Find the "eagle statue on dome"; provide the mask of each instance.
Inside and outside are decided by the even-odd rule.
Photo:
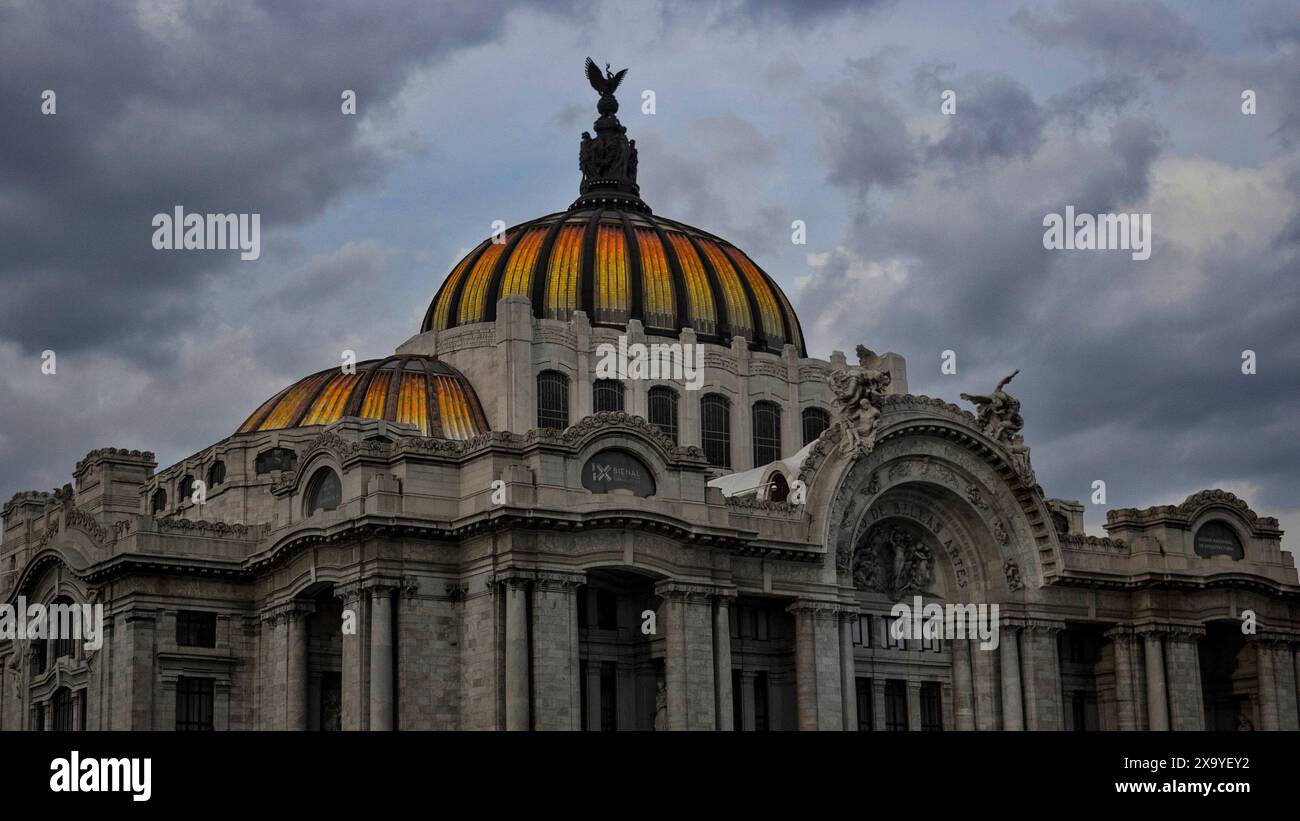
[[[619,86],[627,72],[626,68],[615,74],[610,72],[607,62],[604,75],[595,62],[588,56],[585,65],[586,75],[593,89],[603,96],[612,96]]]

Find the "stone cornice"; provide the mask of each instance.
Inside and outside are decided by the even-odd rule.
[[[1266,535],[1280,535],[1278,519],[1271,517],[1260,517],[1241,499],[1231,492],[1219,489],[1208,489],[1191,494],[1179,505],[1164,505],[1149,507],[1144,509],[1126,508],[1111,510],[1107,513],[1107,529],[1128,525],[1142,527],[1158,524],[1163,524],[1186,529],[1207,510],[1217,507],[1230,510],[1257,532]]]

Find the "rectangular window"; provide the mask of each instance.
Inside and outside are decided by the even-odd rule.
[[[885,618],[881,617],[880,621],[882,636],[882,647],[889,649],[896,649],[900,650],[906,648],[906,640],[900,636],[895,639],[892,628],[897,620],[892,618]]]
[[[176,731],[210,731],[214,729],[214,680],[209,678],[197,678],[181,676],[177,680],[176,703]]]
[[[923,682],[920,691],[920,699],[922,731],[943,731],[941,684],[937,682]]]
[[[181,610],[177,614],[176,644],[179,646],[216,648],[216,613]]]
[[[856,617],[852,623],[852,639],[854,646],[860,646],[866,648],[872,647],[871,632],[873,624],[872,615],[861,614]]]
[[[65,688],[56,690],[53,701],[53,727],[54,731],[66,732],[74,730],[73,718],[75,706],[71,692]]]
[[[859,731],[870,731],[874,729],[874,693],[872,679],[859,677],[856,681],[857,715],[858,727]]]
[[[87,714],[88,690],[80,690],[78,700],[79,722],[77,729],[84,731],[88,729],[87,720]]]
[[[759,672],[755,674],[754,693],[755,715],[755,731],[769,731],[768,688],[767,672]]]
[[[32,718],[32,730],[37,731],[45,731],[45,705],[42,703],[36,705],[33,711]]]
[[[885,685],[886,731],[908,731],[908,717],[906,683],[900,680],[887,680]]]
[[[928,638],[924,636],[924,630],[921,640],[921,650],[937,652],[941,651],[942,647],[942,641],[940,638],[932,636]]]
[[[617,722],[617,692],[616,669],[615,662],[601,662],[600,675],[600,714],[602,731],[614,731],[618,729]]]

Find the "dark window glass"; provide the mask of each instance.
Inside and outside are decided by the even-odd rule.
[[[579,674],[581,715],[580,716],[580,726],[581,730],[585,731],[589,729],[588,716],[588,662],[585,660],[581,660]]]
[[[588,627],[588,605],[587,592],[588,588],[583,584],[577,588],[576,595],[577,619],[579,628],[584,628]]]
[[[32,666],[33,674],[38,675],[45,673],[47,668],[48,641],[45,639],[33,639],[31,642]]]
[[[32,723],[32,729],[38,731],[45,731],[45,718],[46,712],[45,705],[42,703],[36,705],[33,712]]]
[[[806,445],[816,440],[830,425],[830,415],[825,409],[814,407],[803,409],[802,417],[803,437],[803,444]]]
[[[788,497],[790,488],[788,482],[781,473],[775,473],[770,481],[768,491],[768,497],[770,501],[779,502],[785,502]]]
[[[77,729],[85,731],[87,728],[87,707],[88,697],[87,699],[88,690],[84,689],[79,692],[77,700],[79,719]]]
[[[921,731],[942,731],[943,727],[942,710],[941,685],[937,682],[922,682],[920,692],[921,722]]]
[[[614,662],[601,662],[600,675],[600,714],[602,731],[614,731],[618,729],[617,722],[617,692],[616,667]]]
[[[269,473],[273,471],[286,471],[293,470],[296,465],[296,454],[293,450],[285,448],[273,448],[258,454],[255,461],[255,470],[258,475]]]
[[[906,688],[905,682],[900,680],[887,680],[885,685],[886,731],[908,731],[908,718]]]
[[[858,677],[856,681],[856,693],[858,730],[863,731],[870,731],[874,729],[873,713],[874,705],[874,692],[871,678]]]
[[[341,701],[342,689],[340,672],[321,671],[320,688],[319,727],[321,731],[341,731]]]
[[[216,644],[216,614],[211,612],[204,612],[183,610],[177,612],[177,620],[176,645],[184,647],[203,647],[214,648]]]
[[[708,394],[701,398],[701,431],[702,447],[709,464],[720,468],[731,468],[730,436],[730,402],[726,397],[719,394]]]
[[[214,680],[209,678],[197,678],[182,676],[177,678],[176,705],[176,731],[210,731],[214,729]]]
[[[597,589],[596,594],[597,616],[597,628],[604,630],[610,630],[617,629],[617,598],[615,594],[607,590]]]
[[[593,412],[615,412],[624,410],[624,386],[619,380],[600,379],[593,382]]]
[[[152,513],[156,515],[164,511],[167,506],[167,494],[164,488],[159,488],[154,493],[152,497],[151,508]]]
[[[55,614],[58,613],[58,634],[52,637],[55,659],[75,657],[75,640],[71,630],[74,617],[70,610],[63,609],[74,604],[70,599],[61,597],[52,601],[47,613],[50,619],[49,625],[53,630],[55,623]],[[54,607],[60,607],[58,611],[54,611]]]
[[[564,374],[554,371],[543,371],[537,378],[538,427],[562,430],[569,426],[569,404],[568,379]]]
[[[52,701],[53,717],[53,730],[66,732],[76,729],[73,723],[74,715],[74,705],[71,692],[66,688],[61,688],[55,691]]]
[[[194,477],[191,475],[186,475],[180,482],[178,493],[178,504],[184,504],[190,501],[192,497],[194,488]]]
[[[766,731],[770,729],[769,714],[768,681],[766,672],[759,672],[755,673],[754,693],[755,715],[755,731]]]
[[[217,461],[208,469],[208,488],[216,487],[225,481],[226,469],[224,461]]]
[[[761,401],[754,404],[752,410],[753,446],[754,464],[759,467],[781,459],[781,408],[773,402]]]
[[[317,471],[308,485],[307,496],[307,515],[312,515],[319,511],[327,511],[336,510],[341,502],[341,483],[337,474],[331,468],[322,468]]]
[[[755,616],[755,627],[754,636],[756,640],[763,641],[768,641],[768,628],[769,624],[767,611],[761,608],[755,608],[754,612]]]
[[[670,388],[662,386],[657,386],[650,389],[648,397],[648,410],[650,423],[657,426],[676,443],[679,439],[678,426],[678,396],[676,391]]]
[[[906,639],[894,636],[893,625],[897,623],[897,619],[882,617],[880,622],[882,633],[882,647],[889,649],[906,649]]]

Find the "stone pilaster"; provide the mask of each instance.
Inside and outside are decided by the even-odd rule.
[[[850,609],[846,609],[839,614],[838,624],[840,633],[839,637],[842,711],[843,730],[854,731],[858,729],[858,712],[856,695],[856,668],[852,638],[852,622],[858,618],[858,614]]]
[[[341,661],[342,706],[341,725],[343,730],[362,730],[368,727],[370,717],[367,688],[370,637],[368,626],[368,600],[357,583],[335,587],[335,595],[342,602],[343,610],[342,656]]]
[[[922,731],[921,688],[921,682],[909,680],[906,684],[906,691],[908,718],[908,730],[913,731]]]
[[[787,608],[796,618],[796,688],[798,727],[805,730],[820,729],[835,730],[842,729],[844,720],[842,715],[840,637],[837,621],[844,608],[837,603],[801,600]]]
[[[585,575],[546,571],[538,573],[532,587],[532,646],[534,650],[532,665],[532,688],[534,727],[540,730],[580,730],[582,725],[581,706],[580,657],[578,638],[577,587],[585,581]],[[597,680],[597,688],[589,691],[599,696],[599,684]]]
[[[974,699],[971,664],[971,643],[969,639],[959,638],[950,641],[949,646],[951,655],[954,723],[957,730],[964,731],[975,729],[974,714]],[[1007,639],[1004,633],[1002,640]]]
[[[1001,690],[1003,709],[1003,729],[1015,731],[1025,730],[1023,696],[1019,645],[1020,631],[1019,627],[1004,622],[1001,626],[999,642],[999,649],[1001,656]]]
[[[712,600],[715,590],[711,587],[664,581],[655,585],[656,594],[663,599],[663,616],[661,620],[665,631],[665,670],[667,706],[667,725],[669,730],[717,729]]]
[[[289,665],[287,679],[287,730],[308,730],[308,618],[313,609],[309,605],[299,604],[289,611],[288,616]]]
[[[391,731],[394,727],[394,683],[393,586],[375,586],[370,589],[371,607],[370,621],[371,631],[370,664],[370,729],[377,731]]]
[[[1124,731],[1138,730],[1137,715],[1137,683],[1135,679],[1135,669],[1134,656],[1136,641],[1131,628],[1120,626],[1107,632],[1106,636],[1111,640],[1113,649],[1117,729]]]
[[[530,730],[529,630],[528,617],[529,580],[521,577],[503,578],[505,601],[505,722],[507,730]]]
[[[1058,730],[1062,728],[1062,715],[1060,669],[1057,648],[1057,635],[1064,627],[1064,623],[1030,620],[1023,627],[1023,654],[1021,660],[1023,672],[1024,701],[1026,728],[1030,730]]]
[[[1170,629],[1165,638],[1166,672],[1166,686],[1169,703],[1171,729],[1197,731],[1204,729],[1204,715],[1203,696],[1198,646],[1199,638],[1205,634],[1204,628],[1188,626],[1175,626]]]
[[[1147,698],[1148,730],[1165,731],[1169,729],[1169,713],[1166,686],[1163,642],[1164,636],[1163,630],[1148,626],[1139,630],[1144,646],[1145,677]]]
[[[982,649],[979,640],[968,643],[971,659],[975,712],[975,729],[990,731],[997,730],[1001,724],[1001,701],[999,697],[1000,683],[997,667],[998,651],[991,649]]]
[[[1298,712],[1295,667],[1293,663],[1293,649],[1288,636],[1279,639],[1275,646],[1275,675],[1278,682],[1279,716],[1279,726],[1281,730],[1288,731],[1300,730],[1300,712]]]
[[[732,669],[730,639],[730,618],[731,596],[719,595],[714,598],[713,608],[714,676],[716,696],[716,705],[717,729],[725,731],[735,730],[733,700],[739,696],[732,692]]]

